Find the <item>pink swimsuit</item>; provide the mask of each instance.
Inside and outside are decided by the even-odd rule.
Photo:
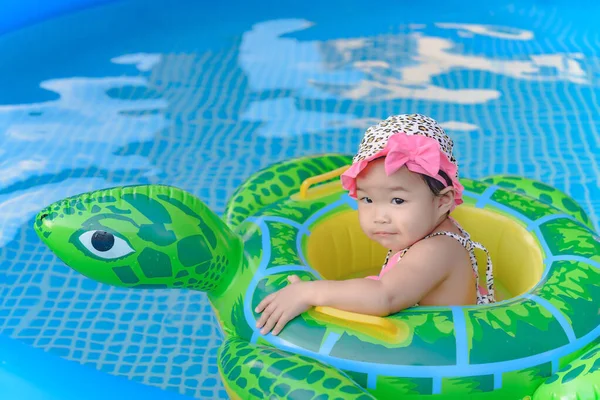
[[[491,259],[487,250],[483,245],[472,240],[469,235],[454,219],[449,218],[457,227],[463,236],[448,231],[438,232],[425,236],[422,240],[432,237],[442,235],[449,236],[457,240],[468,252],[476,281],[477,299],[477,304],[489,304],[495,302],[494,289],[494,282]],[[366,278],[378,280],[399,262],[404,255],[410,248],[409,247],[392,255],[391,250],[389,251],[384,264],[378,276],[369,276]],[[479,249],[485,252],[487,257],[486,274],[486,284],[487,288],[479,286],[479,277],[478,266],[474,250]]]

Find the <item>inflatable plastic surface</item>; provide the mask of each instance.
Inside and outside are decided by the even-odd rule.
[[[227,337],[219,351],[220,372],[231,398],[278,398],[411,399],[433,394],[440,399],[521,399],[531,395],[555,373],[598,342],[600,334],[600,245],[583,210],[570,197],[544,184],[517,177],[494,177],[480,181],[463,179],[465,203],[452,213],[464,228],[488,248],[494,261],[498,303],[486,306],[417,307],[383,318],[324,308],[313,309],[292,320],[278,336],[262,336],[256,328],[255,306],[266,296],[284,286],[290,273],[305,279],[340,279],[374,274],[381,265],[386,250],[369,241],[359,228],[355,202],[342,190],[338,176],[350,162],[350,156],[326,155],[281,162],[255,174],[233,195],[222,220],[191,194],[173,187],[156,185],[120,187],[86,193],[54,203],[37,214],[34,227],[42,240],[69,266],[96,281],[134,289],[153,288],[183,288],[206,292]],[[549,384],[544,394],[589,391],[589,379],[582,374],[571,379],[568,389]]]

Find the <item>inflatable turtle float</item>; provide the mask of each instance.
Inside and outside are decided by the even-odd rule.
[[[229,202],[223,218],[218,217],[202,201],[181,189],[159,185],[124,186],[86,193],[59,201],[43,209],[35,218],[34,229],[55,254],[69,266],[92,279],[111,285],[132,288],[183,288],[206,292],[226,336],[218,355],[219,370],[230,398],[349,399],[420,398],[436,394],[436,398],[521,399],[532,396],[538,387],[552,393],[554,385],[541,385],[600,342],[600,244],[584,211],[568,196],[545,184],[518,177],[497,176],[479,181],[463,179],[465,203],[452,212],[461,225],[488,248],[494,261],[498,302],[487,306],[416,307],[382,318],[317,306],[289,322],[278,336],[259,334],[255,307],[264,297],[286,285],[288,275],[294,274],[305,280],[357,278],[378,272],[387,251],[367,239],[359,228],[355,201],[340,187],[339,176],[351,161],[350,155],[322,155],[280,162],[254,174],[240,187]],[[574,394],[590,382],[585,373],[569,379]],[[586,362],[600,354],[591,352]]]

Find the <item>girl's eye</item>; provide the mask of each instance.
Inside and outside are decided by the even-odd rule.
[[[366,197],[363,197],[359,200],[362,201],[364,203],[370,204],[371,202],[372,204],[372,200],[370,198]]]
[[[396,205],[400,205],[400,204],[404,203],[404,200],[399,198],[393,198],[392,200],[392,204]]]

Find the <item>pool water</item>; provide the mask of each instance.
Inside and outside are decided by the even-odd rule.
[[[227,398],[217,372],[216,353],[223,336],[204,294],[186,291],[164,290],[129,291],[96,283],[65,267],[38,239],[32,228],[33,215],[43,206],[70,195],[106,187],[142,183],[159,183],[178,186],[198,196],[220,214],[230,194],[253,172],[272,163],[299,156],[329,152],[353,153],[366,127],[392,114],[419,112],[436,118],[454,139],[462,176],[476,179],[495,174],[516,174],[538,179],[567,192],[584,207],[598,229],[600,210],[600,119],[598,115],[600,32],[596,19],[600,4],[589,1],[520,0],[516,2],[441,1],[401,2],[334,0],[325,3],[309,0],[293,5],[275,1],[250,2],[146,1],[116,1],[53,19],[0,36],[0,207],[0,333],[110,373],[203,399]]]

